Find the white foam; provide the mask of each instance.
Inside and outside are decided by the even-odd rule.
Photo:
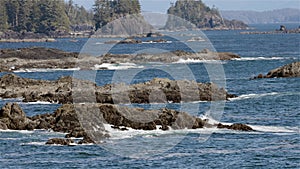
[[[21,69],[13,71],[15,73],[30,72],[49,72],[64,71],[73,71],[80,70],[80,68],[76,68],[62,69],[38,69],[34,68],[30,69],[30,68],[28,69]]]
[[[107,63],[103,63],[100,65],[98,64],[94,65],[94,69],[97,70],[103,69],[114,70],[124,70],[129,69],[144,68],[144,66],[139,66],[133,63],[123,63],[113,64]]]
[[[22,138],[0,138],[0,140],[20,140]]]
[[[21,145],[37,145],[42,146],[40,145],[45,145],[45,142],[31,142],[27,143],[21,143]]]
[[[0,130],[0,132],[13,133],[13,132],[17,133],[28,134],[34,133],[34,131],[24,130],[12,130],[8,129],[6,130]]]
[[[58,102],[55,103],[42,101],[37,101],[35,102],[22,102],[22,104],[26,104],[35,105],[45,105],[54,104],[58,104]]]
[[[115,140],[125,139],[132,138],[138,136],[145,138],[150,138],[163,136],[170,135],[185,135],[189,133],[209,134],[210,134],[217,131],[218,130],[215,126],[215,128],[208,128],[190,129],[185,129],[175,130],[170,128],[169,130],[165,131],[164,131],[158,128],[162,127],[158,125],[156,126],[156,130],[137,130],[130,128],[127,127],[128,130],[124,131],[118,130],[120,129],[116,129],[110,128],[113,126],[109,124],[104,124],[105,129],[107,130],[110,136],[110,138],[108,139]],[[120,128],[122,128],[121,125]]]
[[[292,59],[296,59],[294,58],[280,57],[244,57],[240,58],[235,58],[231,60],[242,61],[248,61],[263,60],[279,60]]]
[[[281,93],[273,92],[271,93],[255,94],[248,94],[239,96],[235,98],[229,98],[230,101],[241,100],[250,99],[263,97],[268,96],[278,95]]]
[[[266,126],[252,125],[248,125],[251,127],[255,130],[257,131],[271,133],[296,133],[300,134],[300,128],[298,127],[290,127],[274,126]]]
[[[1,98],[0,96],[0,100],[7,101],[20,102],[24,99],[22,98]]]
[[[228,63],[226,61],[214,60],[205,60],[193,59],[187,58],[189,59],[180,59],[177,61],[172,63],[211,63],[220,64],[224,64]]]
[[[142,42],[142,44],[150,44],[163,43],[172,43],[172,41],[166,41],[158,42],[152,41],[148,41],[146,42]]]

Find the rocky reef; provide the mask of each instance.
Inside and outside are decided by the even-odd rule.
[[[224,124],[213,124],[208,120],[192,116],[185,112],[180,112],[164,108],[159,110],[146,110],[139,108],[130,108],[117,105],[107,104],[67,104],[63,105],[54,112],[50,114],[42,114],[31,117],[27,117],[25,113],[17,103],[7,103],[0,111],[0,129],[4,130],[8,129],[17,130],[24,130],[45,129],[57,132],[69,133],[63,138],[52,138],[47,141],[46,144],[53,144],[70,145],[75,142],[70,137],[80,138],[84,138],[76,143],[78,144],[95,143],[110,137],[109,132],[105,129],[104,124],[110,124],[113,129],[125,131],[129,129],[126,128],[132,128],[138,130],[157,130],[157,125],[161,126],[159,130],[166,130],[173,129],[177,130],[182,129],[186,129],[209,128],[213,127],[244,131],[253,131],[252,128],[244,124],[222,125]]]
[[[23,78],[13,74],[6,74],[0,80],[0,98],[18,98],[22,97],[24,102],[31,102],[44,101],[61,103],[63,105],[52,113],[39,114],[29,118],[19,105],[15,103],[8,103],[1,108],[0,113],[0,129],[4,130],[8,129],[15,130],[28,130],[43,129],[66,133],[66,138],[52,138],[45,144],[56,144],[67,145],[93,143],[99,143],[103,140],[110,137],[109,133],[103,124],[108,124],[115,130],[125,131],[129,129],[142,130],[170,130],[208,128],[214,127],[219,128],[246,131],[252,131],[252,128],[243,124],[238,124],[228,125],[211,123],[208,119],[203,119],[191,115],[185,112],[181,112],[165,108],[157,110],[147,110],[140,108],[131,108],[127,107],[122,103],[141,103],[146,104],[154,102],[159,103],[173,102],[175,103],[195,101],[211,101],[224,100],[236,96],[228,93],[214,84],[210,83],[205,84],[192,81],[182,80],[173,80],[156,78],[148,82],[130,85],[120,84],[108,84],[104,86],[98,86],[94,83],[69,77],[63,77],[55,81],[38,80]],[[70,138],[83,138],[76,142]],[[90,87],[92,90],[85,90]],[[75,85],[77,87],[72,90]],[[90,94],[95,96],[93,98]]]
[[[286,26],[282,25],[281,25],[279,29],[272,31],[262,31],[264,32],[257,31],[253,31],[241,32],[241,34],[296,34],[300,33],[300,27],[295,29],[287,29]]]
[[[270,71],[269,71],[267,75],[259,74],[258,76],[254,77],[254,79],[269,78],[279,78],[296,77],[300,77],[300,62],[293,62],[295,63],[288,64],[279,68],[274,69]]]
[[[206,50],[196,53],[187,52],[183,51],[176,51],[157,54],[106,54],[102,56],[97,57],[78,53],[74,52],[67,52],[56,49],[52,49],[39,47],[30,47],[32,48],[10,49],[0,49],[0,56],[1,57],[0,64],[0,72],[25,71],[29,69],[72,69],[76,68],[85,69],[96,69],[95,65],[100,65],[104,63],[111,63],[115,64],[122,63],[140,63],[157,62],[170,63],[177,62],[182,59],[207,60],[228,60],[236,58],[239,58],[239,56],[235,54],[227,52],[221,52],[219,53]]]
[[[45,101],[47,102],[64,104],[71,103],[84,103],[88,102],[107,103],[148,103],[155,102],[160,103],[171,102],[175,103],[195,101],[209,101],[226,100],[237,96],[227,93],[225,89],[219,87],[212,83],[198,83],[194,81],[182,80],[175,81],[175,80],[156,78],[148,82],[130,85],[122,84],[108,84],[104,86],[98,86],[94,83],[87,81],[75,79],[71,77],[63,77],[55,81],[39,80],[29,79],[20,77],[14,74],[7,74],[0,78],[0,98],[24,98],[23,101],[28,102]],[[96,98],[93,100],[90,98]]]

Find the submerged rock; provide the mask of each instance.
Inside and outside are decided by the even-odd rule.
[[[274,69],[270,71],[269,72],[268,74],[264,76],[261,74],[260,74],[256,77],[253,79],[262,78],[278,78],[295,77],[300,77],[300,62],[293,62],[293,63],[283,66],[279,68]]]
[[[56,138],[51,138],[53,139],[50,139],[45,143],[49,145],[55,144],[58,145],[69,145],[75,142],[71,139]]]

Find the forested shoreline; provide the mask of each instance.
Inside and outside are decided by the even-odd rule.
[[[0,0],[0,40],[11,39],[38,39],[50,37],[57,38],[57,37],[76,36],[89,36],[99,29],[111,22],[126,15],[141,14],[141,5],[139,0],[95,0],[92,9],[88,10],[81,6],[75,4],[73,0],[66,1],[62,0]],[[176,3],[169,8],[168,13],[182,18],[194,24],[199,28],[208,29],[246,29],[247,25],[239,21],[229,21],[221,17],[217,8],[210,8],[201,1],[178,0]],[[174,25],[179,25],[171,20],[169,20],[165,28],[169,29],[174,27]],[[142,22],[143,18],[141,16],[138,22]],[[113,25],[118,29],[121,25]]]

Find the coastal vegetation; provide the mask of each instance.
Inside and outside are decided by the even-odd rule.
[[[2,27],[1,25],[2,30],[8,29],[19,32],[22,31],[31,31],[40,33],[44,33],[48,31],[55,30],[67,30],[70,23],[65,12],[63,8],[63,1],[44,1],[40,0],[34,1],[25,1],[21,0],[15,1],[5,0],[1,2],[1,6],[3,13],[4,18],[2,18]]]
[[[107,23],[120,17],[126,16],[128,14],[141,13],[141,7],[138,0],[113,0],[115,1],[107,0],[96,0],[92,10],[88,11],[83,6],[79,6],[71,0],[67,2],[63,0],[34,0],[30,1],[22,0],[4,0],[0,2],[0,31],[5,32],[5,31],[26,32],[43,33],[48,35],[52,32],[60,32],[79,31],[83,29],[90,29],[91,27],[97,29],[107,24]]]
[[[2,0],[0,3],[0,32],[4,33],[11,32],[4,36],[1,36],[2,39],[9,39],[18,37],[22,39],[26,37],[27,33],[44,34],[51,37],[63,36],[67,35],[71,32],[89,31],[92,32],[106,25],[112,21],[129,15],[141,13],[141,6],[139,0],[95,0],[92,10],[86,10],[83,6],[79,6],[72,0],[67,1],[61,0],[33,0],[29,1],[25,0]],[[217,8],[210,8],[201,1],[189,0],[179,0],[169,8],[168,13],[182,18],[194,24],[200,28],[210,28],[217,29],[221,28],[226,29],[242,29],[248,27],[243,22],[237,21],[229,21],[222,18]],[[166,26],[168,29],[177,24],[173,21],[169,20]],[[135,22],[142,23],[143,18],[139,17]],[[20,33],[25,36],[18,35],[14,36],[15,33]],[[36,39],[40,39],[42,37],[35,37]],[[115,26],[120,27],[120,25],[112,25]]]
[[[249,26],[247,25],[241,21],[234,20],[230,21],[226,19],[223,18],[220,14],[219,10],[215,7],[210,8],[206,5],[200,0],[199,1],[193,0],[178,0],[175,4],[171,4],[171,6],[168,10],[168,14],[176,16],[190,22],[196,26],[198,28],[219,29],[245,29]],[[167,29],[174,29],[174,27],[183,27],[182,23],[178,23],[178,19],[173,19],[170,16],[166,26]]]

